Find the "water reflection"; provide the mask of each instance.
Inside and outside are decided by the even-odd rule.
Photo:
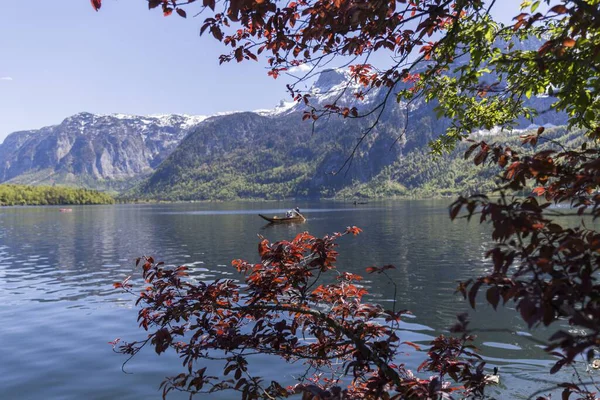
[[[394,202],[373,202],[364,208],[347,203],[322,202],[268,203],[204,203],[169,205],[123,205],[73,208],[73,213],[60,213],[54,207],[6,208],[0,210],[0,309],[3,327],[0,331],[0,351],[4,361],[0,366],[0,390],[4,398],[34,399],[50,398],[102,398],[137,399],[143,397],[160,398],[157,388],[164,375],[179,372],[179,361],[172,356],[157,358],[150,352],[134,360],[128,368],[135,375],[125,375],[120,370],[123,359],[111,352],[107,342],[117,336],[134,339],[144,336],[137,327],[132,299],[113,289],[112,283],[129,275],[140,277],[134,267],[134,259],[141,255],[152,255],[168,264],[187,264],[198,279],[235,278],[229,261],[236,257],[257,261],[256,246],[259,234],[273,241],[292,238],[304,230],[320,236],[355,224],[365,231],[357,237],[346,237],[341,240],[339,268],[362,275],[367,266],[393,264],[397,269],[389,271],[394,284],[379,276],[367,276],[364,282],[373,301],[391,302],[396,284],[399,308],[410,309],[414,315],[404,326],[403,339],[424,344],[452,324],[456,313],[470,311],[480,332],[478,343],[486,360],[492,365],[500,365],[503,385],[491,391],[507,399],[540,389],[552,360],[540,348],[514,310],[504,307],[495,312],[482,303],[474,313],[455,292],[456,282],[485,272],[492,266],[482,256],[489,244],[488,227],[451,221],[447,217],[447,201],[398,201]],[[266,225],[257,213],[280,214],[297,205],[309,219],[303,224]],[[283,370],[270,359],[259,358],[253,362],[267,374]],[[290,382],[302,371],[301,366],[285,367],[283,379]],[[422,355],[411,353],[407,363],[419,364]],[[544,339],[549,332],[537,331],[535,337]],[[568,373],[551,379],[571,379]]]

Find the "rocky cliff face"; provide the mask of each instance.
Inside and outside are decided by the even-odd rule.
[[[124,182],[151,172],[172,152],[190,130],[206,117],[194,116],[172,115],[143,117],[118,114],[112,115],[96,115],[88,113],[81,113],[67,118],[61,124],[30,131],[17,132],[8,136],[0,147],[0,182],[18,182],[38,184],[67,183],[81,183],[87,186],[103,187],[103,182]]]

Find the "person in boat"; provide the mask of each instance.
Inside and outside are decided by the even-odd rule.
[[[286,212],[286,217],[289,218],[295,217],[297,216],[301,216],[300,211],[298,207],[295,207],[295,208]]]

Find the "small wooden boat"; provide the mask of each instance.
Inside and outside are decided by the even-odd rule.
[[[63,208],[59,209],[59,211],[65,213],[67,212],[71,212],[74,211],[70,208]]]
[[[262,214],[259,214],[260,217],[271,223],[286,223],[301,222],[305,222],[306,219],[302,214],[291,217],[277,217],[279,216],[269,217]]]

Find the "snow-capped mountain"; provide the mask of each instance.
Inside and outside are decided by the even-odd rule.
[[[67,118],[60,124],[35,130],[16,132],[8,136],[0,146],[0,182],[18,182],[36,184],[70,183],[102,188],[110,181],[118,182],[125,181],[150,173],[180,142],[191,129],[207,118],[206,116],[170,115],[142,116],[120,114],[108,115],[100,115],[83,112]]]
[[[309,105],[318,109],[322,109],[325,105],[329,105],[334,103],[339,106],[356,107],[359,109],[368,109],[373,105],[384,100],[386,91],[378,88],[368,89],[352,79],[348,69],[336,68],[322,70],[316,80],[306,92],[309,96]],[[298,111],[305,111],[306,105],[302,102],[298,102],[287,100],[282,100],[275,108],[266,110],[255,110],[256,113],[265,116],[272,116],[291,113]],[[359,101],[354,94],[359,92],[363,93],[364,97]]]

